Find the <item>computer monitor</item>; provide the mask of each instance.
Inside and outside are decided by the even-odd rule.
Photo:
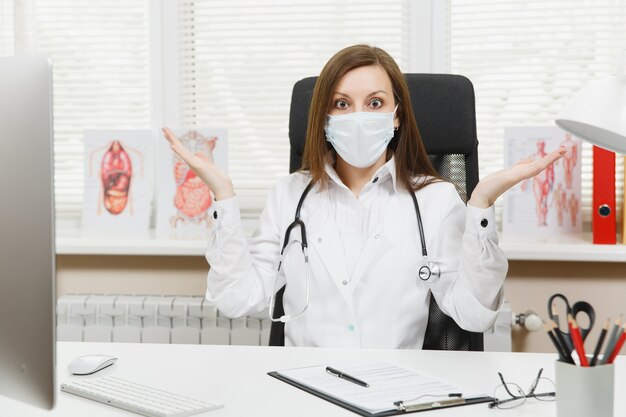
[[[0,57],[0,394],[46,409],[51,409],[54,405],[55,377],[54,287],[55,270],[52,138],[51,91],[51,71],[49,62],[45,57],[26,56],[22,57]]]

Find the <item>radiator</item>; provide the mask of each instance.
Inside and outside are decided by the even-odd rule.
[[[235,319],[226,318],[202,296],[153,296],[131,295],[68,294],[63,296],[57,301],[57,341],[156,343],[189,344],[248,345],[268,345],[270,326],[267,310],[257,314]]]
[[[57,303],[57,341],[64,341],[153,343],[240,345],[268,345],[271,322],[267,310],[254,315],[233,319],[224,316],[202,296],[156,296],[132,295],[68,294],[61,297]],[[505,302],[493,327],[484,333],[485,351],[511,351],[511,329],[516,323],[516,316],[512,313],[510,304]]]

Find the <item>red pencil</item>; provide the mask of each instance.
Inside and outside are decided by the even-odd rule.
[[[589,364],[585,354],[583,340],[576,322],[574,318],[570,315],[568,315],[568,320],[570,332],[574,346],[578,354],[581,366],[588,368]]]
[[[625,324],[622,330],[622,333],[615,345],[614,349],[607,362],[608,364],[612,364],[622,347],[626,339],[626,326]]]

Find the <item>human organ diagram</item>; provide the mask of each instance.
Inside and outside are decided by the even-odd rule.
[[[119,141],[115,140],[103,157],[101,167],[101,178],[103,189],[104,208],[112,214],[116,215],[121,213],[127,205],[131,179],[132,179],[132,164],[128,155],[121,145]]]
[[[210,189],[188,166],[181,158],[173,153],[173,173],[175,180],[176,186],[174,198],[174,205],[176,209],[176,213],[170,218],[170,224],[173,229],[177,228],[180,223],[184,223],[200,224],[204,222],[207,228],[212,224],[208,214],[208,210],[213,201]],[[191,130],[181,136],[180,139],[183,145],[194,154],[200,158],[207,161],[213,161],[213,153],[218,139],[216,136],[206,137],[196,131]]]
[[[511,166],[523,161],[528,162],[537,161],[561,147],[566,151],[563,157],[537,175],[524,181],[503,195],[503,232],[516,234],[546,236],[562,233],[582,233],[580,218],[582,213],[580,204],[582,191],[581,166],[581,141],[555,127],[511,127],[504,130],[505,146],[504,150],[505,166]]]
[[[536,204],[535,208],[538,226],[547,226],[548,204],[548,196],[552,191],[555,177],[554,172],[554,166],[552,164],[532,178],[532,189]],[[545,149],[545,140],[540,139],[536,141],[537,152],[527,159],[534,161],[540,160],[548,154]],[[522,189],[526,189],[526,180],[522,184]]]
[[[119,140],[112,140],[109,144],[104,147],[106,149],[99,164],[100,168],[99,175],[101,188],[99,193],[97,214],[102,215],[102,208],[106,209],[110,214],[116,216],[122,213],[128,207],[130,214],[132,215],[131,185],[133,178],[133,166],[129,152],[133,152],[137,154],[138,158],[141,161],[139,173],[143,174],[143,156],[140,152],[125,145]],[[93,168],[95,156],[102,151],[102,147],[92,152],[90,166],[90,176],[93,176]]]
[[[82,205],[81,228],[86,231],[96,231],[117,236],[130,235],[145,236],[150,227],[153,189],[152,176],[153,156],[154,152],[152,131],[147,129],[129,129],[91,130],[84,131],[84,183]]]
[[[579,145],[576,140],[572,140],[572,135],[566,132],[564,140],[560,144],[566,151],[565,155],[562,157],[562,161],[566,184],[566,189],[572,189],[573,177],[574,168],[577,166],[578,162]]]
[[[577,224],[577,218],[579,211],[580,206],[580,202],[575,193],[571,193],[567,202],[567,209],[570,215],[571,225],[574,228]]]
[[[556,209],[557,217],[559,226],[563,226],[564,216],[567,211],[567,199],[566,192],[563,188],[561,183],[559,182],[556,188],[552,193],[552,200],[549,206]]]

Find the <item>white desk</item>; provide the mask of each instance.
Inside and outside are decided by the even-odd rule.
[[[119,357],[117,364],[93,376],[115,375],[200,399],[225,403],[225,408],[201,415],[209,417],[238,416],[353,416],[357,415],[266,375],[267,371],[320,364],[329,364],[339,366],[385,361],[389,363],[424,371],[462,385],[474,386],[490,394],[499,382],[496,372],[501,371],[506,379],[527,388],[540,367],[544,367],[544,375],[553,379],[555,355],[545,354],[405,351],[407,350],[367,350],[186,345],[110,344],[59,342],[57,356],[57,385],[73,378],[66,370],[68,362],[81,355],[92,353],[106,353]],[[89,417],[110,416],[133,416],[134,414],[58,391],[56,408],[49,413],[0,396],[0,415],[20,417],[37,416]],[[556,416],[555,404],[528,399],[526,403],[513,410],[489,410],[486,403],[411,415],[434,416],[526,416],[531,417]],[[622,356],[616,361],[615,416],[626,416],[626,399],[622,394],[626,387],[626,357]]]

